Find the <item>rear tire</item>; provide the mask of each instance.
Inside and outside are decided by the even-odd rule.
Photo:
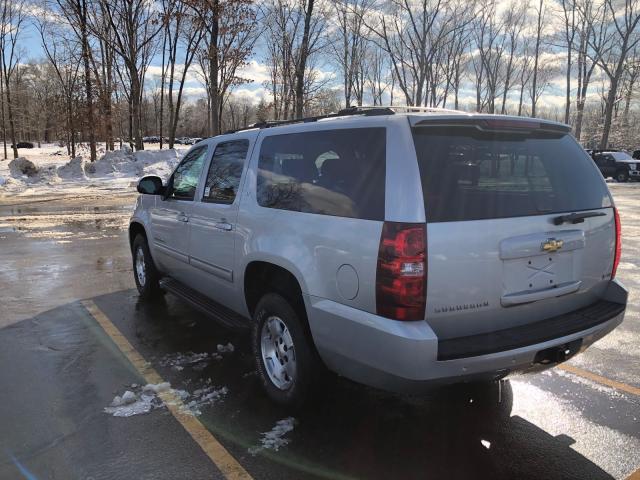
[[[319,361],[307,335],[299,315],[288,301],[279,294],[269,293],[262,297],[255,308],[252,335],[252,346],[257,373],[263,388],[271,400],[282,406],[296,408],[302,405],[317,384],[320,367]]]
[[[133,267],[135,283],[139,292],[139,296],[143,299],[149,299],[158,297],[161,293],[159,282],[160,277],[153,261],[145,235],[139,234],[135,238],[132,247]]]

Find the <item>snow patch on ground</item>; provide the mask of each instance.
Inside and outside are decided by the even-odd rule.
[[[187,394],[184,398],[182,398],[183,403],[180,408],[181,413],[192,414],[190,415],[199,416],[202,412],[202,408],[212,405],[224,399],[224,398],[228,393],[228,388],[224,386],[219,388],[214,387],[211,383],[209,379],[207,384],[201,388],[194,390],[192,394],[182,391]]]
[[[160,359],[159,364],[164,367],[170,367],[175,371],[182,371],[186,366],[196,371],[201,371],[205,369],[212,360],[221,360],[225,354],[233,353],[235,348],[231,342],[225,345],[217,344],[217,352],[203,352],[199,353],[189,352],[177,352],[165,355]]]
[[[217,387],[212,384],[211,379],[207,379],[200,387],[191,392],[179,389],[173,389],[170,383],[148,384],[141,387],[135,384],[130,386],[130,390],[126,390],[121,396],[117,395],[112,401],[110,405],[104,408],[104,412],[115,417],[128,417],[148,413],[156,409],[166,407],[165,401],[171,405],[177,406],[181,413],[197,416],[202,415],[202,409],[223,400],[229,392],[227,387]]]
[[[110,405],[104,408],[104,412],[115,417],[130,417],[136,415],[145,414],[157,408],[161,408],[163,405],[162,401],[157,397],[157,393],[164,390],[166,388],[171,389],[169,384],[162,383],[157,385],[147,385],[142,389],[131,386],[137,393],[128,389],[122,396],[116,395]]]
[[[255,455],[266,449],[277,451],[281,448],[289,444],[290,440],[284,436],[292,431],[297,423],[295,417],[288,417],[278,421],[272,429],[268,432],[263,432],[262,435],[259,446],[252,447],[248,450],[250,454]]]
[[[177,371],[182,371],[185,367],[189,367],[196,371],[200,371],[207,367],[210,360],[221,358],[216,354],[210,354],[207,352],[198,353],[190,352],[183,353],[179,352],[174,353],[163,356],[159,363],[164,367],[171,367],[172,370]]]
[[[228,353],[233,353],[234,351],[234,346],[230,342],[226,345],[217,344],[217,352],[221,354]]]

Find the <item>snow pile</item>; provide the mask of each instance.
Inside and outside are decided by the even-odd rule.
[[[181,159],[183,153],[173,149],[132,152],[128,146],[124,146],[121,150],[107,151],[95,162],[88,161],[86,155],[79,155],[66,163],[54,162],[41,159],[40,164],[22,156],[8,163],[7,173],[0,171],[1,176],[0,187],[22,190],[28,187],[31,191],[40,185],[53,186],[62,182],[65,188],[76,186],[83,187],[95,187],[106,186],[111,189],[116,188],[131,188],[133,182],[145,175],[156,175],[164,179],[168,178]]]
[[[85,164],[85,171],[90,177],[111,176],[139,177],[145,175],[149,175],[168,176],[173,170],[180,160],[180,156],[176,150],[140,151],[133,153],[127,145],[123,149],[107,152],[100,159],[95,162]]]
[[[70,161],[68,163],[57,168],[57,173],[60,178],[67,179],[81,179],[86,180],[85,167],[86,162],[81,156],[77,156]]]
[[[38,174],[39,170],[35,164],[29,160],[23,157],[18,157],[10,162],[8,166],[10,174],[15,178],[28,177],[34,177]]]
[[[296,421],[294,417],[288,417],[278,421],[272,430],[268,432],[263,432],[260,442],[260,446],[252,447],[248,450],[250,454],[255,455],[266,449],[277,451],[281,448],[289,444],[290,440],[284,437],[286,434],[293,431]]]

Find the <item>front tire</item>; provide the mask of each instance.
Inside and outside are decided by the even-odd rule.
[[[628,172],[622,170],[616,173],[616,180],[619,182],[626,182],[630,179],[629,178]]]
[[[255,310],[252,334],[252,346],[257,373],[264,390],[272,401],[286,407],[300,407],[312,391],[319,367],[315,352],[305,331],[299,315],[286,299],[276,293],[268,293],[261,298]]]
[[[156,297],[162,293],[159,285],[159,275],[155,267],[148,245],[145,235],[138,234],[135,238],[132,246],[133,268],[136,286],[142,299],[148,299]]]

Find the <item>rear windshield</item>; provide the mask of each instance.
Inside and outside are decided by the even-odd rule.
[[[542,133],[531,134],[483,132],[473,127],[417,127],[412,129],[419,165],[428,222],[441,222],[525,216],[604,208],[612,205],[608,190],[592,161],[570,135]]]

